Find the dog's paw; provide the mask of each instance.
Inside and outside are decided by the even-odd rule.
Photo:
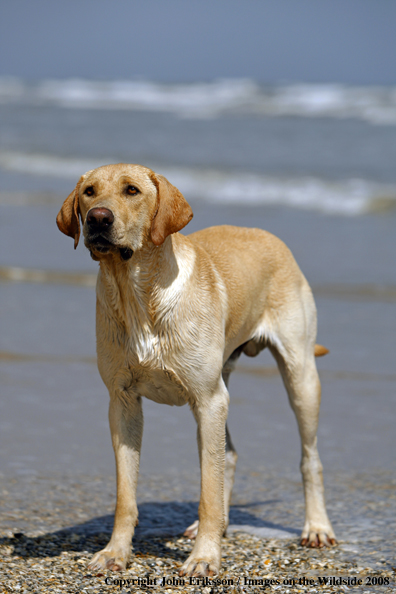
[[[179,576],[196,577],[212,577],[218,575],[220,567],[221,551],[221,547],[212,541],[206,542],[200,541],[197,540],[190,555],[182,566],[179,572]]]
[[[333,546],[337,544],[337,540],[333,531],[331,525],[323,526],[319,526],[309,525],[304,527],[304,529],[301,535],[300,543],[302,547],[303,546],[313,548],[321,548],[325,546]]]
[[[179,576],[194,577],[213,577],[219,574],[219,566],[216,562],[208,560],[195,558],[192,554],[183,565],[179,572]]]
[[[183,534],[186,537],[190,539],[195,539],[197,535],[198,532],[199,520],[197,520],[187,528]]]
[[[130,555],[125,554],[120,551],[110,550],[103,549],[94,555],[88,565],[88,569],[93,572],[106,569],[113,571],[121,571],[125,570]]]

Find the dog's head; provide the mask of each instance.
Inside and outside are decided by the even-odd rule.
[[[80,216],[83,224],[84,243],[95,260],[109,254],[119,253],[123,260],[127,260],[149,241],[159,247],[169,235],[182,229],[191,219],[193,215],[191,208],[179,191],[162,176],[145,167],[138,165],[119,164],[105,166],[89,171],[81,177],[73,191],[65,201],[57,217],[58,228],[65,234],[74,238],[74,248],[78,245],[80,234]]]

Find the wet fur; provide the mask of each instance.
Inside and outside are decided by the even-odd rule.
[[[180,570],[181,575],[204,576],[218,574],[221,557],[221,538],[228,524],[228,513],[237,456],[226,426],[229,397],[227,388],[229,376],[239,355],[255,356],[267,346],[276,359],[299,425],[302,444],[302,468],[306,505],[306,518],[301,541],[304,545],[319,546],[334,544],[335,537],[325,509],[321,466],[316,447],[316,436],[320,397],[320,385],[314,357],[325,354],[326,349],[316,344],[316,309],[310,288],[289,250],[279,239],[262,230],[222,226],[203,230],[186,237],[178,233],[192,218],[192,211],[180,192],[164,178],[142,166],[121,164],[102,167],[86,173],[66,200],[58,216],[58,227],[78,243],[81,217],[85,244],[100,265],[97,286],[97,348],[99,372],[110,394],[109,416],[117,470],[117,502],[113,534],[108,545],[92,558],[90,570],[125,569],[130,553],[131,541],[137,520],[136,489],[143,424],[141,400],[143,396],[160,403],[182,405],[188,403],[197,421],[202,482],[198,521],[186,531],[195,540],[193,551]],[[98,247],[86,221],[87,213],[94,208],[109,208],[114,215],[114,223],[103,239],[104,248]],[[138,188],[138,195],[129,198],[126,192],[129,183]],[[94,188],[93,196],[87,196],[87,188]]]

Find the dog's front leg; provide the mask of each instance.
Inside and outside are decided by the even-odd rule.
[[[180,570],[180,575],[203,577],[217,575],[220,569],[221,553],[221,539],[225,528],[224,505],[225,432],[225,425],[227,417],[229,397],[228,392],[222,379],[220,379],[217,389],[210,397],[199,403],[192,409],[198,424],[198,445],[200,457],[201,473],[201,491],[199,509],[199,521],[198,532],[192,552]]]
[[[89,564],[89,569],[93,571],[101,569],[109,569],[117,571],[125,570],[131,551],[131,543],[138,516],[136,500],[136,494],[143,426],[143,419],[141,399],[136,397],[129,397],[127,403],[121,401],[118,396],[111,397],[109,412],[109,417],[112,440],[116,461],[117,487],[117,498],[114,525],[112,536],[107,546],[102,550],[96,553]]]

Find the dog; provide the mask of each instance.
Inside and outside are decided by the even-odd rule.
[[[64,203],[57,217],[59,231],[73,238],[75,249],[79,241],[81,218],[85,244],[94,260],[99,261],[96,322],[98,369],[110,395],[109,418],[117,472],[117,497],[113,533],[106,547],[94,555],[89,564],[90,570],[125,570],[130,555],[132,538],[138,519],[136,495],[143,424],[142,397],[164,404],[181,406],[188,403],[197,422],[201,478],[199,518],[185,533],[195,540],[192,552],[180,569],[180,575],[203,577],[218,575],[221,559],[221,539],[226,530],[237,456],[226,425],[229,400],[228,381],[237,360],[242,353],[252,357],[268,346],[277,363],[298,423],[302,447],[301,469],[304,486],[306,513],[300,544],[312,547],[332,546],[337,542],[325,508],[322,470],[316,439],[321,389],[314,357],[328,353],[324,346],[316,345],[316,309],[311,289],[289,250],[281,240],[264,230],[226,226],[213,227],[185,236],[179,233],[193,217],[192,210],[180,191],[164,177],[141,165],[119,164],[100,167],[84,174]]]

